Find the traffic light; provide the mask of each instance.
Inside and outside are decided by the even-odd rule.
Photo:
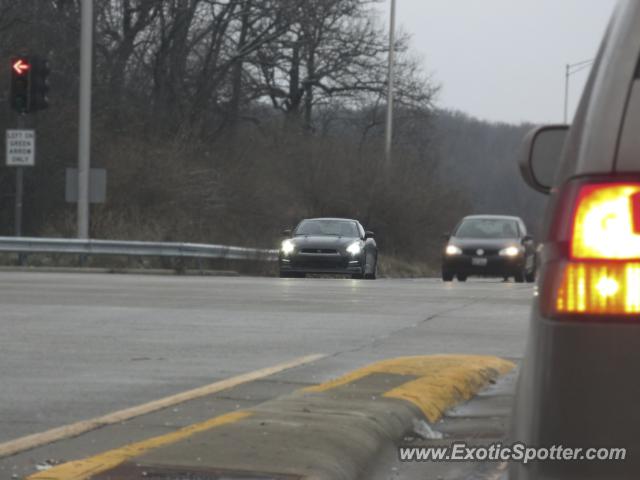
[[[50,66],[47,59],[37,56],[20,56],[11,58],[11,105],[12,109],[21,114],[30,113],[48,108],[48,99]]]
[[[30,88],[31,66],[30,58],[25,56],[20,57],[13,57],[11,60],[11,108],[19,113],[27,113],[29,110],[30,98]]]
[[[50,73],[50,68],[48,59],[36,56],[31,56],[31,63],[30,88],[30,96],[29,111],[32,112],[45,109],[49,106],[48,100],[49,84],[48,78]]]

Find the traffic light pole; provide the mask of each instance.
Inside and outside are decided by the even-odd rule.
[[[23,199],[23,180],[24,174],[23,167],[16,167],[16,182],[15,205],[15,237],[22,237],[22,221]]]
[[[47,94],[49,90],[48,76],[50,72],[50,67],[47,59],[37,55],[20,55],[12,58],[10,65],[11,81],[10,100],[9,104],[11,109],[17,112],[17,125],[16,138],[9,139],[9,129],[7,133],[7,165],[16,167],[14,235],[18,237],[22,236],[23,205],[24,187],[24,165],[33,166],[35,159],[35,136],[33,132],[25,134],[27,123],[26,115],[48,108],[48,99]],[[20,255],[23,264],[24,255]]]
[[[18,166],[16,169],[16,178],[15,201],[15,222],[14,233],[16,237],[21,237],[22,235],[23,202],[23,198],[24,194],[23,190],[24,180],[24,167]],[[17,125],[19,129],[23,129],[25,126],[25,121],[24,114],[20,114],[18,117]]]

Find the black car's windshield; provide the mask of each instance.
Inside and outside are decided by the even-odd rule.
[[[471,238],[490,239],[495,238],[499,239],[518,238],[518,230],[516,221],[507,219],[479,219],[467,219],[463,221],[456,231],[455,236],[459,238]]]
[[[358,229],[354,221],[330,220],[305,220],[296,228],[295,235],[299,236],[303,235],[326,236],[359,237]]]

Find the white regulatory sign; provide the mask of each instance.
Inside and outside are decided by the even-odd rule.
[[[6,130],[6,166],[35,166],[35,131],[28,129]]]

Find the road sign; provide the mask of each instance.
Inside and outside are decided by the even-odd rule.
[[[89,194],[89,199],[90,203],[106,203],[107,173],[105,169],[93,168],[90,171]],[[66,168],[66,177],[65,200],[69,203],[78,203],[78,170],[75,168]]]
[[[23,129],[19,130],[6,130],[6,165],[20,167],[35,165],[35,131],[28,129]]]

